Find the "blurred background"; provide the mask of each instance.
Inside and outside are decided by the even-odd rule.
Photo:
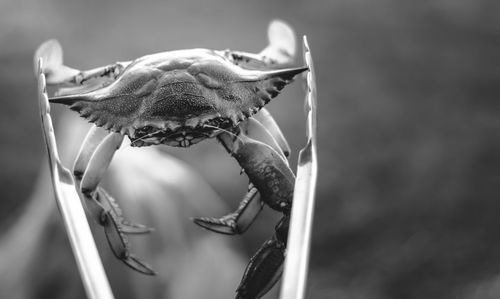
[[[500,155],[500,56],[500,2],[492,0],[459,1],[337,0],[290,1],[216,1],[167,0],[121,1],[3,0],[0,4],[0,183],[1,189],[0,246],[0,286],[4,287],[3,298],[15,298],[4,289],[6,284],[15,285],[12,275],[21,264],[32,274],[17,286],[31,290],[19,298],[52,298],[63,289],[72,286],[75,293],[82,292],[65,236],[53,234],[60,225],[57,213],[47,213],[55,224],[39,239],[35,229],[21,235],[13,233],[35,197],[50,197],[46,182],[34,189],[38,181],[47,182],[46,155],[40,128],[31,57],[40,43],[56,37],[65,49],[65,63],[76,68],[87,69],[160,51],[199,47],[259,52],[266,44],[266,29],[270,19],[281,18],[291,24],[299,35],[307,34],[315,63],[319,88],[318,139],[320,166],[307,298],[500,298]],[[214,140],[186,149],[165,148],[167,152],[185,162],[215,190],[217,209],[191,208],[183,212],[183,222],[195,240],[213,235],[188,222],[191,216],[219,216],[235,208],[246,188],[246,178],[238,175],[238,166]],[[271,233],[279,215],[267,209],[243,237],[213,236],[221,247],[206,246],[198,256],[207,259],[226,248],[232,250],[219,265],[232,263],[235,278],[222,287],[234,292],[247,259]],[[269,107],[288,138],[294,152],[291,159],[294,170],[298,152],[305,140],[302,79],[283,92]],[[55,123],[86,123],[75,115],[53,108]],[[197,288],[173,274],[166,279]],[[129,270],[117,262],[113,277]],[[33,220],[44,205],[38,205],[25,220]],[[219,279],[212,273],[207,273],[208,282]],[[27,249],[30,245],[29,257],[16,248]],[[79,141],[60,141],[68,147]],[[148,217],[133,220],[149,224]],[[64,262],[58,266],[53,266],[53,258]],[[104,243],[100,252],[110,255]],[[61,246],[46,247],[58,240]],[[157,238],[154,234],[140,240]],[[77,136],[68,130],[65,136]],[[207,200],[197,194],[195,200]],[[162,234],[162,227],[157,227],[157,234]],[[71,165],[70,156],[64,163]]]

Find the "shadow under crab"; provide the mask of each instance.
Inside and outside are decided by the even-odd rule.
[[[306,67],[281,68],[293,63],[296,45],[293,30],[284,23],[276,21],[269,26],[269,46],[259,54],[231,51],[219,51],[203,49],[182,50],[148,55],[129,62],[121,62],[87,71],[79,71],[63,65],[61,48],[57,42],[50,41],[42,45],[36,54],[50,61],[44,70],[48,84],[64,86],[50,102],[66,105],[94,124],[84,141],[74,167],[74,174],[78,191],[95,220],[103,226],[111,248],[116,257],[132,268],[145,274],[154,275],[152,268],[130,253],[127,234],[149,233],[150,228],[124,220],[116,202],[99,184],[115,152],[121,145],[126,135],[134,146],[164,145],[187,147],[209,138],[216,138],[237,161],[250,180],[248,191],[236,211],[220,218],[199,218],[194,220],[196,224],[218,233],[235,234],[245,232],[265,204],[284,215],[275,228],[275,234],[261,246],[248,265],[237,292],[237,298],[260,298],[280,279],[285,252],[295,177],[286,160],[290,149],[279,127],[264,106],[300,73],[307,71]]]

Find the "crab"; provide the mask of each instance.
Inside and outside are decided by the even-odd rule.
[[[216,138],[238,163],[249,179],[248,190],[236,211],[219,218],[211,217],[194,218],[194,222],[202,227],[215,232],[232,235],[244,233],[255,219],[265,204],[283,214],[271,238],[264,242],[250,260],[237,291],[236,298],[259,298],[269,291],[281,276],[286,249],[288,229],[295,181],[295,176],[288,163],[290,148],[278,125],[264,106],[300,73],[306,71],[308,67],[292,67],[296,45],[294,31],[282,21],[272,21],[268,29],[269,45],[259,54],[227,50],[194,49],[165,52],[144,56],[132,61],[120,62],[84,71],[63,65],[62,49],[57,41],[51,40],[40,46],[36,56],[44,58],[47,84],[59,88],[54,96],[49,99],[50,103],[65,104],[93,124],[83,142],[74,165],[73,172],[77,189],[91,216],[102,226],[113,254],[131,268],[144,274],[154,275],[155,271],[147,264],[131,253],[127,235],[149,233],[152,228],[125,220],[116,201],[99,184],[115,153],[127,136],[133,147],[160,145],[188,147],[207,139]]]

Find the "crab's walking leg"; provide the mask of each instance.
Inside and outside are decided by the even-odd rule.
[[[121,144],[123,138],[120,134],[114,133],[107,133],[102,129],[94,126],[87,135],[74,165],[74,176],[81,195],[88,209],[98,223],[104,227],[108,242],[115,256],[132,268],[142,273],[150,275],[156,274],[151,268],[129,252],[128,238],[125,234],[138,233],[147,233],[152,230],[145,226],[128,222],[123,219],[122,212],[113,198],[102,188],[98,185],[110,163],[115,152]]]
[[[261,195],[264,202],[272,208],[283,213],[283,218],[276,227],[275,235],[263,244],[250,261],[238,290],[237,298],[258,298],[267,292],[281,276],[286,246],[287,231],[295,181],[295,177],[282,153],[277,152],[273,147],[249,137],[246,132],[258,131],[264,133],[250,122],[242,125],[236,137],[227,133],[219,134],[219,139],[241,166]]]
[[[276,122],[273,117],[270,113],[266,108],[262,108],[257,115],[252,116],[262,124],[265,129],[269,132],[276,141],[279,146],[286,157],[289,157],[291,150],[289,145],[284,135]]]
[[[255,186],[250,182],[247,194],[240,203],[238,209],[234,212],[220,218],[205,217],[195,218],[194,222],[199,225],[215,232],[226,234],[240,234],[246,231],[253,222],[262,209],[264,202],[261,201],[260,194]],[[286,163],[288,164],[286,157],[290,151],[287,143],[277,125],[269,114],[270,119],[264,119],[275,124],[269,131],[260,122],[253,118],[249,119],[240,127],[245,135],[269,145],[277,152],[280,153]],[[230,148],[225,148],[230,152]]]
[[[123,138],[117,134],[110,134],[103,129],[93,126],[89,131],[83,143],[74,165],[74,174],[79,191],[83,193],[90,193],[98,188],[97,186],[101,179],[115,151],[114,144],[120,142]],[[140,224],[132,223],[122,218],[121,209],[113,198],[109,196],[104,197],[105,202],[101,204],[113,209],[117,213],[121,220],[120,225],[125,233],[131,234],[150,233],[152,229]],[[101,211],[99,206],[97,210],[92,210],[91,214],[98,218],[96,219],[99,223],[99,216]],[[92,208],[91,204],[96,202],[91,200],[87,205]],[[111,139],[110,141],[105,141],[106,138]],[[109,145],[107,149],[105,145]]]
[[[256,187],[250,182],[247,193],[240,203],[236,211],[219,218],[207,217],[193,218],[194,223],[200,226],[215,232],[229,235],[240,234],[246,231],[251,224],[262,209],[264,203],[260,200],[260,195]]]

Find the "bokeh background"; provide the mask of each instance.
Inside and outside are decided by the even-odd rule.
[[[0,232],[7,232],[22,214],[46,157],[40,128],[31,57],[39,43],[55,37],[63,44],[67,65],[85,69],[160,51],[199,47],[222,49],[228,48],[257,52],[266,45],[266,25],[275,17],[290,22],[300,36],[307,33],[317,71],[318,87],[319,179],[307,298],[500,298],[500,155],[500,56],[500,2],[492,0],[456,1],[452,0],[424,1],[379,0],[247,1],[216,0],[212,1],[170,0],[120,1],[4,0],[0,3],[0,179],[1,194]],[[245,190],[245,177],[237,175],[237,166],[213,140],[186,150],[165,149],[173,155],[179,157],[200,173],[232,209]],[[300,82],[288,88],[269,108],[287,136],[294,151],[292,161],[296,160],[298,151],[304,143],[303,90]],[[246,259],[271,232],[278,215],[267,210],[246,235],[235,239],[237,248]],[[41,276],[51,275],[50,268],[44,269],[42,261],[35,273]],[[56,108],[54,112],[56,121],[63,111]],[[8,258],[0,252],[0,264]],[[1,273],[0,280],[6,279],[8,273]]]

